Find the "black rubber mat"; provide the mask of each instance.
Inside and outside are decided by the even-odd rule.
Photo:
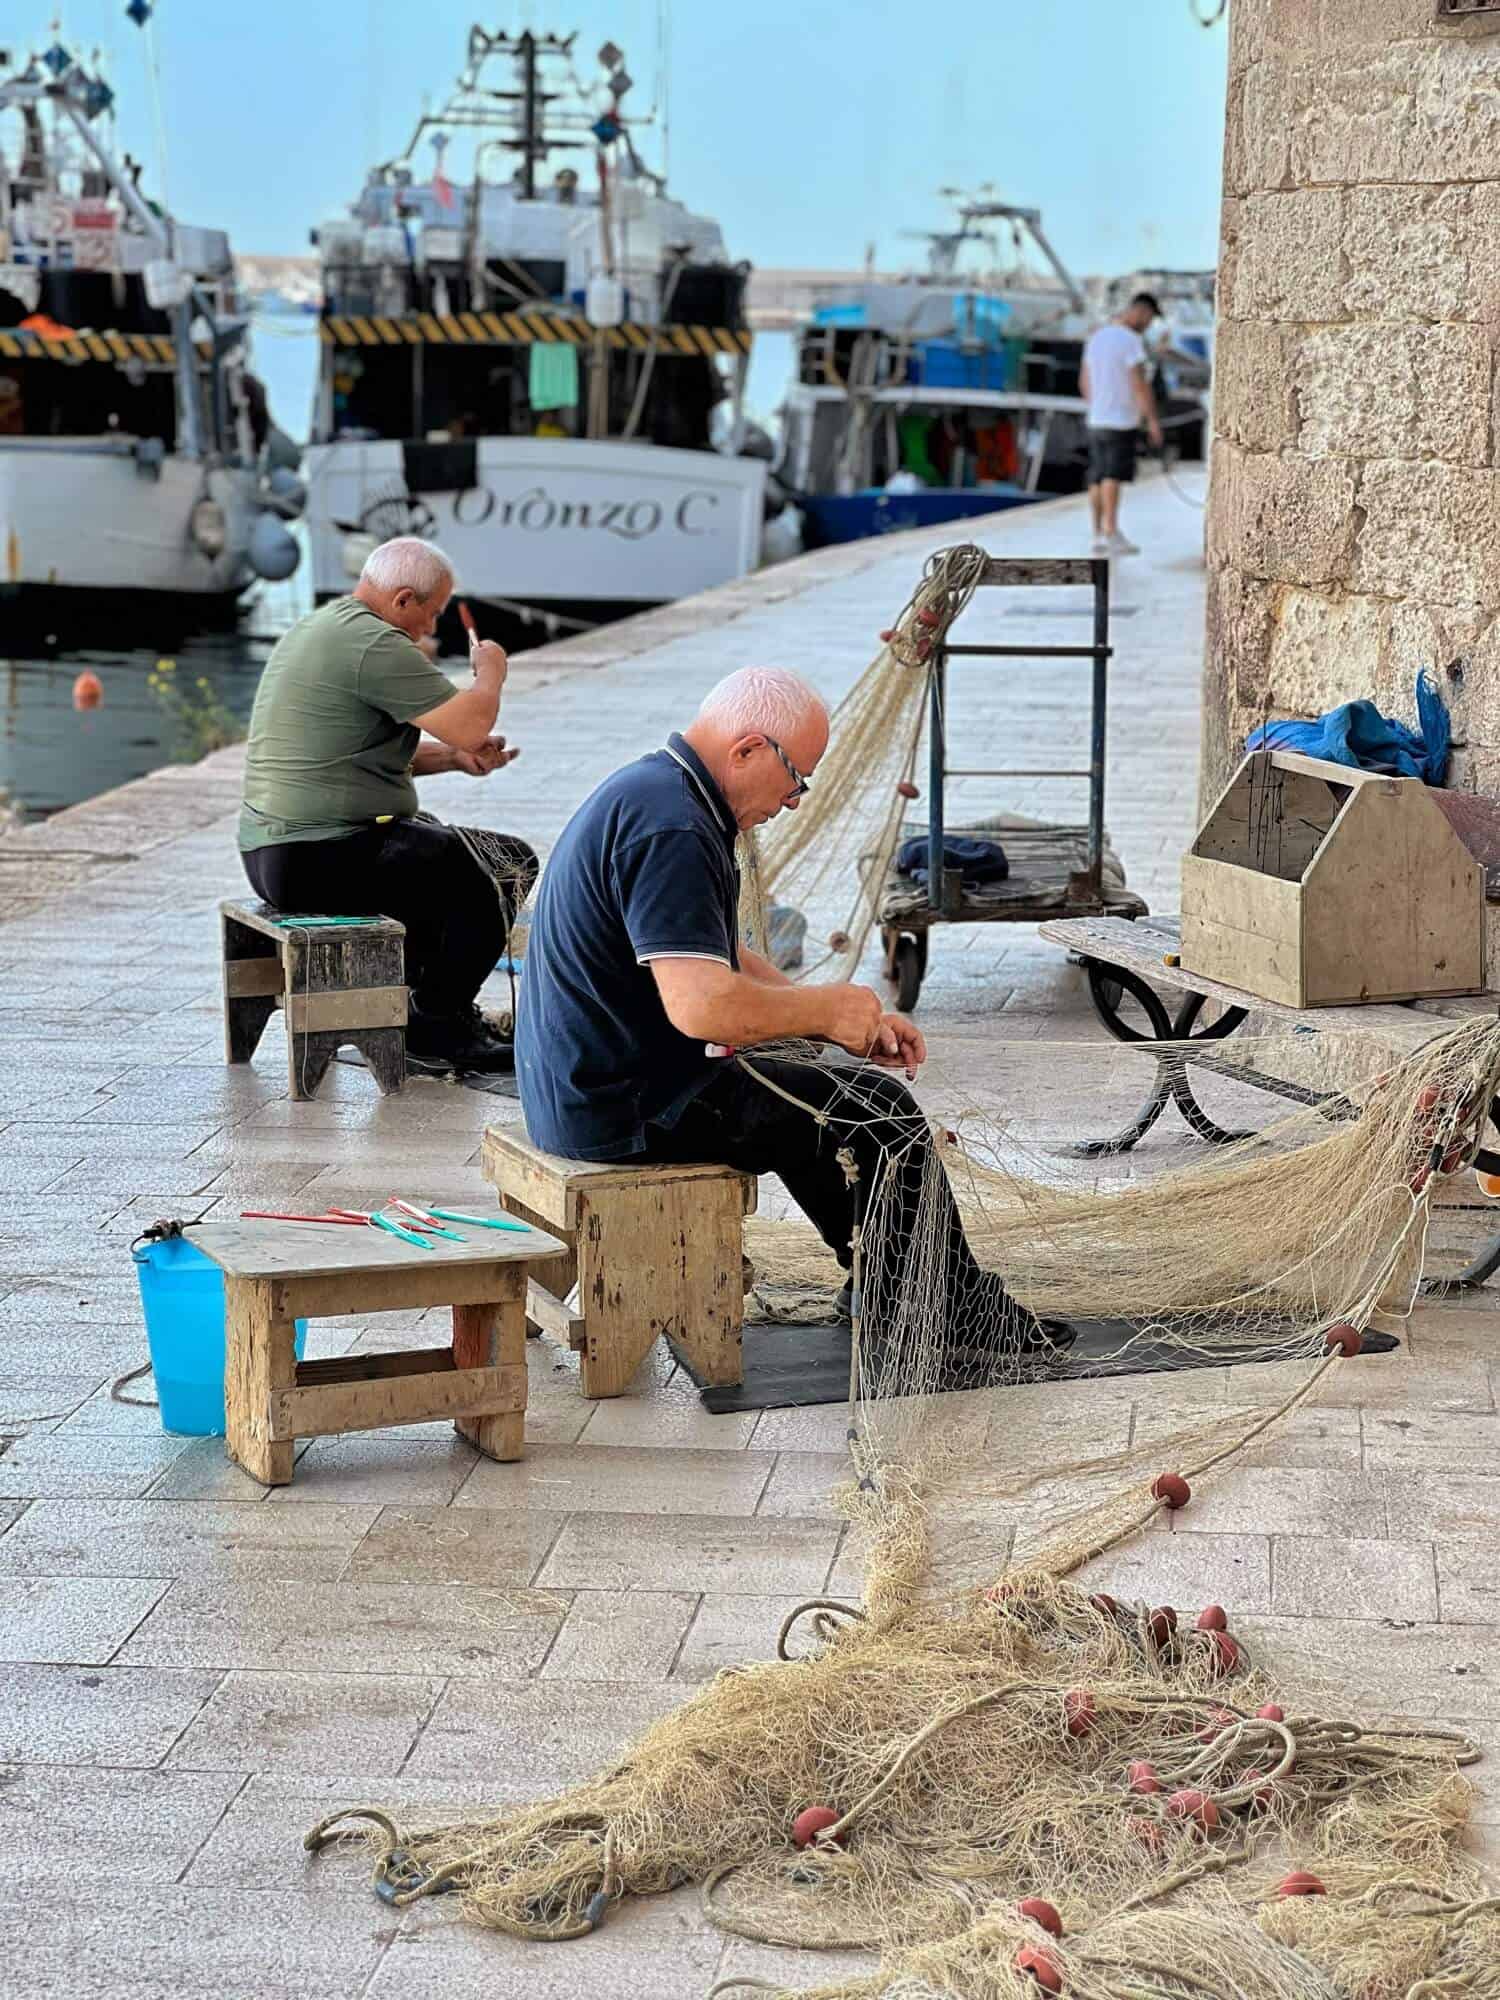
[[[687,1354],[672,1342],[677,1359],[699,1387],[702,1404],[712,1413],[839,1403],[848,1400],[850,1329],[840,1325],[750,1324],[744,1328],[744,1382],[733,1386],[703,1387]],[[1261,1350],[1242,1342],[1214,1344],[1197,1329],[1192,1347],[1137,1335],[1129,1322],[1114,1320],[1076,1321],[1077,1336],[1065,1362],[1053,1371],[1027,1376],[1026,1380],[1066,1381],[1286,1360],[1285,1346],[1269,1344]],[[1400,1346],[1395,1336],[1366,1332],[1363,1353],[1385,1353]]]

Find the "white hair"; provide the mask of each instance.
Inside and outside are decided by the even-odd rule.
[[[423,602],[440,592],[453,590],[456,582],[456,573],[452,562],[440,549],[417,537],[405,536],[387,540],[371,551],[362,568],[359,581],[383,593],[393,593],[407,587]]]
[[[814,714],[826,718],[826,706],[814,689],[796,674],[783,668],[749,667],[730,674],[709,691],[699,708],[699,718],[735,735],[760,733],[777,739],[793,733]]]

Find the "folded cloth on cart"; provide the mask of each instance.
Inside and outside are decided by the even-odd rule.
[[[1363,769],[1416,778],[1435,786],[1443,784],[1451,740],[1451,722],[1442,697],[1425,669],[1417,674],[1415,692],[1419,729],[1382,715],[1371,701],[1363,699],[1341,704],[1314,721],[1276,720],[1257,727],[1247,738],[1247,750],[1283,749]]]
[[[1008,858],[998,842],[974,837],[946,837],[943,844],[943,863],[945,870],[959,870],[962,890],[975,889],[1007,879],[1011,873]],[[921,887],[927,887],[931,845],[925,836],[903,841],[895,857],[895,871]]]

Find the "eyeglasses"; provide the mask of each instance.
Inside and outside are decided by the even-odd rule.
[[[792,799],[799,799],[810,791],[809,780],[802,775],[776,740],[767,736],[763,739],[774,751],[788,775],[792,779],[794,788],[788,796]]]

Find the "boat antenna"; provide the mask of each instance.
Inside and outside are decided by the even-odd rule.
[[[669,56],[670,0],[657,0],[657,94],[661,109],[661,167],[659,186],[664,192],[670,173],[670,139]]]

